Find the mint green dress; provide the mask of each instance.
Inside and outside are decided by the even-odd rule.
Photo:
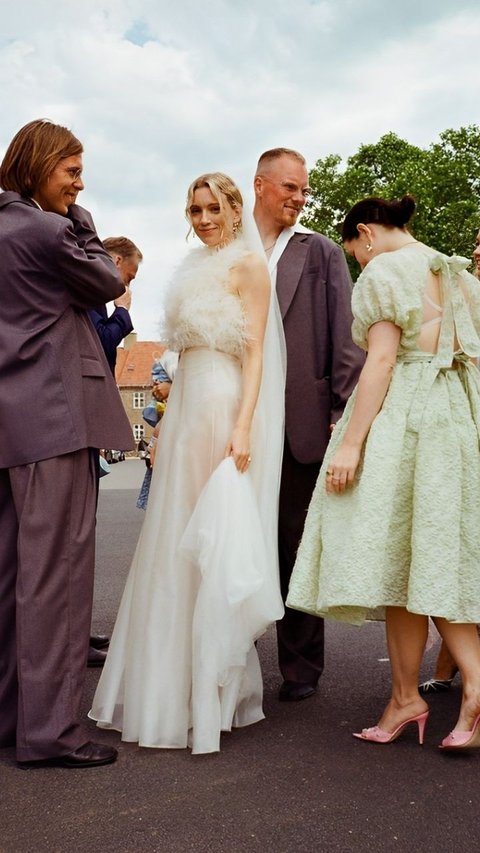
[[[383,617],[386,605],[405,607],[413,613],[440,616],[452,622],[480,622],[480,372],[468,359],[480,356],[480,282],[466,271],[467,259],[436,254],[426,247],[405,248],[373,258],[359,277],[352,298],[354,321],[352,329],[354,341],[366,350],[368,328],[378,321],[390,321],[402,329],[396,365],[382,408],[374,420],[363,448],[361,461],[353,486],[341,495],[326,495],[325,472],[346,431],[355,398],[354,391],[333,433],[312,498],[286,604],[292,608],[354,624]],[[436,353],[424,353],[417,344],[424,317],[428,271],[441,275],[440,334]],[[454,352],[455,337],[461,347]]]

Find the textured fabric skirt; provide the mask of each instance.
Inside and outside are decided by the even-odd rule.
[[[107,658],[89,715],[100,727],[118,729],[125,741],[138,742],[140,746],[180,748],[190,746],[195,753],[218,751],[221,731],[262,720],[262,678],[254,642],[283,611],[274,559],[268,552],[260,522],[253,471],[240,476],[232,460],[223,457],[237,415],[241,392],[241,366],[237,359],[217,351],[197,347],[182,354],[161,427],[145,519],[120,606]],[[252,456],[255,460],[255,433],[252,438]]]
[[[341,495],[325,493],[325,473],[348,424],[355,397],[355,392],[332,436],[313,496],[286,603],[292,608],[356,624],[368,619],[383,618],[385,606],[401,606],[415,613],[444,617],[453,622],[480,622],[480,374],[472,364],[459,364],[457,369],[440,370],[430,387],[428,373],[432,366],[420,355],[418,361],[397,364],[383,407],[373,422],[363,449],[362,459],[353,487]]]

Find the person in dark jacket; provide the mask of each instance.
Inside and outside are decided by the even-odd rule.
[[[139,265],[143,259],[142,254],[133,241],[123,236],[118,237],[110,237],[103,240],[103,246],[110,255],[125,286],[125,292],[114,300],[114,310],[109,317],[106,305],[97,306],[94,310],[90,311],[90,316],[100,338],[104,351],[113,374],[115,373],[117,347],[128,334],[134,330],[130,315],[131,297],[130,285],[137,275]]]
[[[310,192],[305,158],[299,153],[287,148],[276,148],[263,153],[259,159],[254,181],[255,197],[254,215],[267,256],[271,277],[276,286],[284,327],[287,352],[286,405],[285,440],[280,495],[279,520],[279,556],[282,593],[285,598],[305,520],[307,510],[333,426],[341,416],[344,406],[356,383],[364,360],[363,352],[352,342],[351,281],[343,251],[338,245],[324,236],[296,225]],[[286,607],[284,616],[277,624],[279,666],[283,679],[279,694],[280,701],[298,701],[314,695],[324,664],[324,620]]]
[[[132,298],[130,288],[131,282],[135,279],[140,263],[143,259],[143,255],[134,242],[125,236],[107,238],[102,241],[105,249],[112,259],[125,286],[125,292],[114,300],[114,309],[109,317],[106,304],[101,305],[89,312],[92,321],[98,334],[109,365],[113,375],[115,375],[117,348],[125,337],[133,330],[133,324],[129,312]],[[88,657],[88,667],[102,667],[106,658],[106,650],[109,644],[109,637],[104,634],[95,634],[91,633]]]

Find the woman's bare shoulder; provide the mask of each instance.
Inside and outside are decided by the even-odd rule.
[[[265,258],[263,258],[258,254],[254,252],[248,252],[238,259],[234,267],[241,272],[251,274],[257,272],[268,272]]]

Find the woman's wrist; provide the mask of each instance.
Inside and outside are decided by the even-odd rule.
[[[349,449],[357,451],[361,450],[364,442],[364,439],[357,438],[353,438],[345,435],[340,445],[345,449]]]

